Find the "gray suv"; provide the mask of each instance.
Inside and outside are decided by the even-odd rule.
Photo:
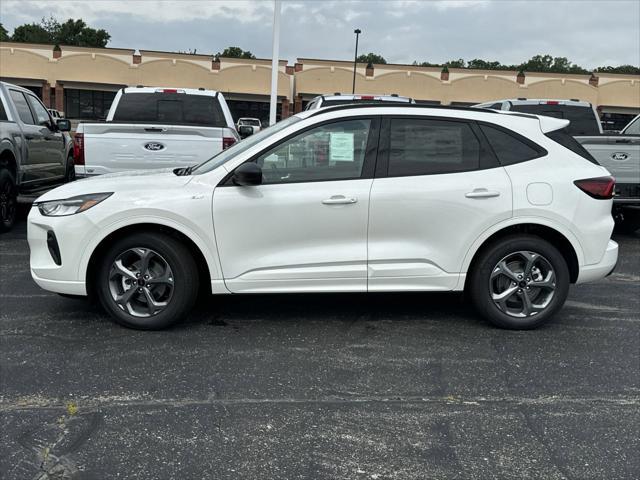
[[[43,104],[30,90],[0,81],[0,233],[11,230],[15,219],[17,198],[18,194],[35,194],[75,179],[71,137],[68,132],[71,126],[69,120],[63,119],[54,120]]]

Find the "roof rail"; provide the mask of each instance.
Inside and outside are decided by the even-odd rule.
[[[358,102],[358,103],[338,105],[323,107],[313,114],[312,116],[329,111],[347,110],[357,108],[403,108],[426,109],[440,109],[466,111],[470,111],[478,113],[486,113],[493,114],[497,112],[487,109],[474,107],[456,106],[430,105],[393,102],[382,102],[378,103]]]

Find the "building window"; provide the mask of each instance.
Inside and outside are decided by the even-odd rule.
[[[68,89],[64,88],[64,110],[66,118],[99,120],[98,119],[105,119],[115,96],[116,92],[90,90]]]

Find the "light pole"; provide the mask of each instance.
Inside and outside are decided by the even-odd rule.
[[[358,51],[358,41],[359,35],[362,31],[359,29],[355,29],[354,32],[356,34],[355,53],[354,60],[353,75],[353,79],[352,94],[355,94],[356,71],[356,70]]]
[[[272,50],[271,86],[270,102],[269,125],[274,125],[276,122],[277,94],[279,58],[279,47],[280,25],[281,0],[274,0],[274,20],[273,27]]]

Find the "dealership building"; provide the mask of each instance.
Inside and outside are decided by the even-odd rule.
[[[208,55],[111,48],[91,48],[7,42],[0,42],[0,79],[32,89],[46,105],[63,112],[68,118],[76,120],[97,120],[105,117],[117,90],[126,86],[153,86],[213,89],[224,93],[235,120],[242,116],[268,119],[271,75],[271,59],[220,58]],[[468,105],[506,98],[532,98],[577,99],[589,102],[597,106],[607,129],[619,129],[633,116],[640,113],[640,75],[631,75],[596,73],[591,75],[546,73],[506,71],[451,68],[445,73],[438,67],[390,64],[356,64],[356,94],[396,94],[413,98],[419,103],[438,105]],[[338,92],[351,93],[353,78],[353,62],[334,60],[299,58],[292,66],[282,59],[279,63],[277,94],[279,118],[284,118],[303,109],[308,101],[317,95]]]

